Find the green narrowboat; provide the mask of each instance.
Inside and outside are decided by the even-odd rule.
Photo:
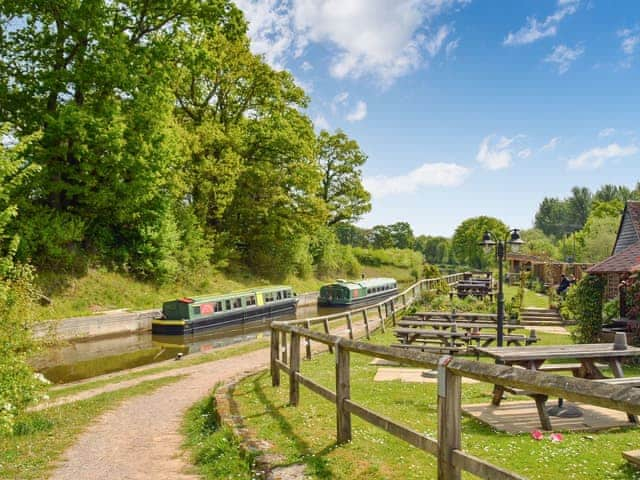
[[[392,278],[372,278],[358,281],[338,280],[334,283],[322,286],[319,293],[318,302],[319,306],[335,306],[339,307],[359,305],[380,301],[397,293],[398,291],[397,281]]]
[[[278,285],[233,292],[227,294],[202,296],[185,298],[164,302],[162,309],[162,318],[152,320],[152,334],[179,335],[199,333],[213,328],[272,318],[284,315],[295,313],[298,299],[291,286]]]

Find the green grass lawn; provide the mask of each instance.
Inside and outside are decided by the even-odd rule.
[[[524,293],[523,306],[524,308],[528,307],[537,308],[549,308],[549,297],[546,295],[537,293],[529,289],[525,289]],[[505,285],[504,290],[505,300],[509,301],[511,298],[515,297],[517,293],[518,287]]]
[[[353,416],[353,442],[343,446],[335,445],[335,406],[301,386],[300,407],[289,407],[287,377],[283,375],[281,388],[271,388],[269,374],[265,372],[248,378],[239,384],[233,397],[248,426],[261,438],[274,444],[274,452],[285,456],[284,464],[303,462],[314,479],[436,479],[436,459]],[[536,442],[528,434],[512,435],[497,432],[473,419],[463,417],[463,448],[471,454],[532,479],[640,479],[640,475],[623,461],[620,452],[638,447],[638,429],[624,429],[602,433],[566,433],[564,442],[554,444],[548,440]],[[370,365],[371,358],[352,354],[351,366],[352,397],[359,403],[419,431],[435,437],[437,430],[436,385],[403,383],[399,381],[373,382],[377,367]],[[301,364],[303,374],[335,391],[334,356],[323,354]],[[463,404],[490,402],[492,386],[487,384],[463,384]],[[570,337],[540,333],[542,344],[571,343]],[[375,336],[374,342],[385,344],[392,343],[391,333]],[[463,478],[474,478],[466,473]]]
[[[109,408],[113,408],[122,401],[133,396],[149,393],[156,389],[179,380],[181,375],[142,383],[134,387],[100,395],[88,400],[80,401],[36,412],[28,412],[21,415],[18,419],[14,429],[14,436],[0,436],[0,479],[39,480],[45,478],[65,449],[72,445],[89,424]]]

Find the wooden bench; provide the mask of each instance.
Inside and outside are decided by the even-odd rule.
[[[556,364],[544,364],[537,370],[549,373],[567,371],[571,371],[574,376],[578,376],[578,371],[584,366],[580,363],[560,363]],[[597,368],[605,368],[609,366],[606,364],[600,363],[596,363],[595,366]]]
[[[622,377],[618,378],[610,378],[593,380],[596,382],[604,383],[612,385],[624,386],[635,387],[640,387],[640,377]]]
[[[467,351],[466,348],[457,346],[453,347],[431,345],[419,344],[392,344],[391,347],[395,348],[410,349],[414,349],[419,350],[425,352],[433,353],[446,354],[465,353]]]

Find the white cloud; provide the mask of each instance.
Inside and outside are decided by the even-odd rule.
[[[329,130],[331,129],[330,125],[328,121],[322,114],[319,114],[314,117],[313,122],[314,125],[316,129],[321,130]]]
[[[615,134],[616,130],[613,128],[606,128],[602,130],[601,130],[598,135],[600,137],[607,137],[612,135]]]
[[[543,151],[550,151],[554,150],[559,143],[560,143],[561,137],[554,137],[550,139],[548,143],[543,146],[540,150]]]
[[[384,176],[368,177],[363,180],[365,188],[375,197],[382,197],[390,195],[413,193],[424,187],[452,187],[461,186],[472,171],[468,168],[454,163],[426,163],[407,174],[394,177]]]
[[[635,145],[631,145],[624,147],[622,147],[616,143],[613,143],[605,147],[599,147],[588,150],[582,153],[575,158],[569,159],[568,164],[569,168],[574,169],[595,169],[601,167],[606,160],[614,158],[621,158],[635,155],[639,150]]]
[[[486,168],[490,170],[498,170],[507,168],[512,164],[514,142],[524,136],[518,135],[510,138],[502,136],[496,140],[497,135],[487,135],[482,141],[479,148],[476,160]]]
[[[555,36],[560,22],[566,17],[573,14],[577,11],[579,4],[579,0],[559,0],[557,8],[555,12],[547,17],[544,21],[539,21],[534,17],[528,17],[526,24],[514,33],[510,31],[502,44],[511,46],[522,45],[532,43],[543,38]]]
[[[529,158],[532,154],[532,150],[530,148],[526,148],[522,150],[521,149],[518,153],[518,157],[520,158],[523,159]]]
[[[276,69],[283,69],[295,38],[289,17],[289,5],[288,0],[283,1],[277,0],[235,0],[236,5],[242,10],[249,24],[248,34],[251,39],[251,49],[255,54],[264,55],[266,61]]]
[[[455,51],[459,45],[459,39],[457,39],[447,43],[445,50],[447,58],[448,57],[452,57]]]
[[[312,69],[313,69],[313,67],[311,63],[307,61],[304,61],[301,65],[301,69],[306,72]]]
[[[346,116],[346,120],[350,122],[357,122],[363,120],[367,115],[367,103],[361,100],[357,102],[355,109]]]
[[[249,23],[249,33],[252,51],[264,55],[266,60],[276,68],[283,68],[289,58],[299,58],[309,44],[322,42],[334,50],[331,56],[330,73],[337,78],[356,78],[367,76],[375,78],[384,86],[388,86],[396,79],[425,65],[447,45],[447,38],[454,29],[448,25],[437,25],[436,17],[458,6],[467,4],[469,0],[252,0],[236,0],[236,4],[243,10]]]
[[[640,44],[640,28],[636,27],[631,29],[623,29],[617,32],[619,37],[622,38],[621,48],[625,54],[629,55],[633,55],[637,46]]]
[[[567,72],[571,64],[584,53],[584,49],[581,45],[577,45],[574,49],[565,45],[556,45],[551,52],[544,60],[545,62],[552,63],[556,65],[558,69],[558,73],[562,75]]]

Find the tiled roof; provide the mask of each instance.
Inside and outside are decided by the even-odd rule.
[[[633,225],[638,235],[640,236],[640,201],[628,201],[626,205],[627,209],[631,216]]]
[[[596,274],[613,273],[629,273],[637,271],[640,271],[640,241],[619,253],[595,265],[587,270],[588,273]],[[640,215],[640,202],[633,202],[638,204],[636,212]]]

